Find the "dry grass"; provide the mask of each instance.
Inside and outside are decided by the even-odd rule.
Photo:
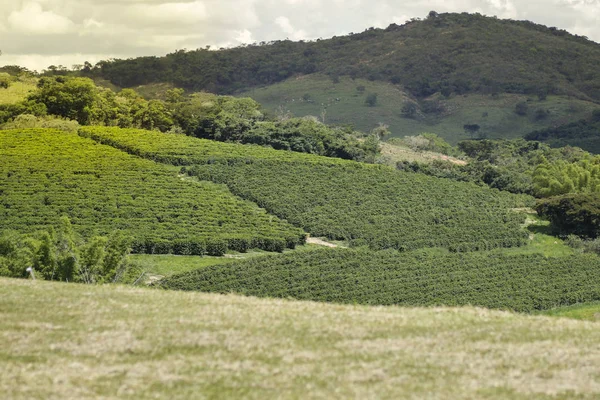
[[[494,399],[498,398],[547,399],[600,398],[600,331],[596,323],[467,308],[459,309],[419,309],[347,306],[165,291],[108,286],[90,287],[79,285],[0,279],[0,393],[7,399],[166,398],[172,399],[191,398],[304,398]]]
[[[466,161],[439,153],[427,151],[415,151],[407,147],[399,146],[394,144],[383,142],[381,145],[381,154],[388,159],[391,165],[395,166],[397,162],[402,161],[426,163],[431,163],[436,160],[447,161],[459,165],[467,165]]]

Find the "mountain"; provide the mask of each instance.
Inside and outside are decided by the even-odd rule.
[[[404,87],[413,96],[421,98],[440,92],[445,95],[471,93],[535,93],[543,96],[548,93],[564,94],[587,100],[600,101],[600,72],[596,67],[600,62],[600,45],[584,37],[570,34],[566,31],[525,21],[503,20],[478,14],[439,14],[432,12],[426,19],[411,21],[403,25],[392,24],[385,29],[370,28],[361,33],[308,42],[284,40],[219,50],[200,49],[191,51],[179,50],[164,57],[144,57],[126,60],[102,61],[92,68],[88,65],[84,72],[107,79],[119,86],[126,87],[158,82],[171,82],[177,86],[196,91],[203,90],[220,93],[230,93],[248,88],[280,82],[291,77],[319,72],[333,77],[345,76],[387,82]]]

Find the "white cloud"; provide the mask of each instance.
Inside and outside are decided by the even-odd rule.
[[[200,1],[192,2],[170,2],[152,5],[144,4],[137,4],[125,8],[125,16],[129,19],[134,21],[142,25],[167,24],[186,25],[199,23],[205,21],[209,15],[206,7],[204,3]]]
[[[25,3],[21,9],[17,11],[13,11],[8,17],[9,26],[15,31],[27,34],[63,34],[71,31],[74,27],[73,21],[63,16],[57,14],[52,11],[44,11],[40,3],[31,1]]]
[[[16,63],[35,69],[46,68],[50,63],[68,65],[113,57],[124,58],[146,55],[163,55],[180,48],[194,49],[210,45],[220,47],[288,38],[293,40],[322,38],[362,31],[371,26],[385,27],[391,23],[401,24],[414,17],[425,17],[431,9],[440,12],[478,12],[503,18],[524,19],[585,35],[594,40],[600,40],[600,1],[581,0],[376,0],[111,0],[0,0],[0,47],[3,52],[0,63]]]
[[[252,34],[249,30],[245,29],[245,30],[237,32],[237,37],[236,35],[235,39],[238,43],[245,44],[250,44],[254,42],[254,39],[252,38]]]
[[[285,34],[287,34],[288,38],[294,40],[303,40],[307,38],[306,32],[302,30],[296,30],[292,25],[287,17],[283,16],[280,16],[275,19],[275,22]],[[298,0],[296,1],[302,1]]]

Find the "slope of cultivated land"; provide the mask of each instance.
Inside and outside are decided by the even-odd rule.
[[[353,245],[367,244],[375,248],[410,249],[424,247],[443,247],[455,250],[474,250],[519,246],[526,243],[527,235],[521,227],[525,216],[509,210],[531,204],[533,199],[527,196],[518,196],[469,184],[398,171],[387,167],[252,146],[226,144],[177,135],[167,135],[149,131],[96,128],[83,128],[79,134],[141,156],[177,165],[199,164],[187,168],[189,173],[203,180],[227,184],[233,193],[306,230],[313,236],[324,236],[334,240],[351,240]]]
[[[225,266],[214,266],[174,276],[161,281],[161,288],[223,293],[231,292],[262,297],[277,297],[329,302],[380,305],[430,306],[435,305],[471,305],[528,312],[588,301],[600,301],[600,258],[594,255],[580,255],[569,257],[546,258],[540,254],[526,255],[508,255],[479,252],[460,254],[429,254],[422,252],[399,253],[391,250],[377,252],[343,249],[322,249],[313,251],[249,259]]]
[[[496,399],[591,399],[600,397],[600,378],[596,372],[600,361],[600,333],[597,323],[529,316],[470,308],[457,309],[449,308],[417,309],[390,307],[345,306],[193,293],[159,291],[110,286],[90,286],[0,279],[0,338],[0,391],[6,399],[76,398],[81,399],[151,398],[160,399],[239,398],[253,399],[315,398]]]
[[[221,161],[230,163],[241,162],[247,162],[258,159],[267,160],[317,162],[330,164],[347,162],[340,159],[316,156],[304,153],[279,150],[256,145],[246,145],[231,143],[224,143],[211,140],[196,138],[184,135],[166,134],[155,131],[101,127],[80,127],[79,132],[80,136],[92,139],[100,143],[112,146],[128,153],[159,162],[175,165],[187,165],[211,163]]]
[[[243,251],[249,248],[259,248],[278,251],[304,241],[304,232],[268,214],[254,205],[233,196],[226,187],[210,183],[181,179],[171,168],[129,155],[120,151],[74,134],[50,130],[0,131],[0,216],[3,229],[13,229],[23,232],[29,232],[55,224],[63,214],[69,216],[76,231],[85,236],[104,234],[116,229],[128,230],[133,237],[135,252],[195,254],[211,253],[219,254],[227,249]]]
[[[562,96],[549,96],[543,100],[534,95],[512,94],[489,95],[479,94],[455,95],[448,98],[434,96],[419,102],[399,85],[384,82],[340,77],[334,82],[331,77],[320,74],[313,74],[290,78],[285,81],[239,93],[239,97],[252,97],[272,113],[288,111],[297,116],[313,115],[321,118],[323,110],[326,109],[325,122],[329,124],[350,124],[361,131],[368,132],[380,123],[388,125],[393,138],[433,132],[453,144],[472,137],[462,127],[467,124],[478,124],[482,129],[477,133],[491,139],[498,138],[510,139],[521,137],[532,131],[547,128],[588,117],[599,106],[593,102]],[[414,118],[403,116],[402,108],[412,102],[417,108]],[[516,104],[526,101],[528,108],[525,115],[519,115],[515,112]],[[372,107],[367,106],[365,99],[370,94],[377,94],[377,103]],[[427,103],[437,102],[439,112],[424,112]],[[536,110],[549,111],[543,118],[536,118]]]
[[[234,194],[252,201],[276,215],[306,230],[313,236],[324,236],[334,240],[350,240],[353,245],[366,244],[375,249],[390,248],[405,250],[426,247],[442,247],[457,251],[482,250],[500,247],[512,247],[526,244],[527,235],[521,227],[526,216],[509,210],[530,203],[532,199],[470,184],[397,171],[389,167],[350,163],[334,166],[304,163],[284,163],[273,161],[256,161],[250,164],[227,165],[220,163],[190,167],[189,172],[200,179],[226,184]]]

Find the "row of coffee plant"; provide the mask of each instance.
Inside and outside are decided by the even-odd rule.
[[[227,293],[233,292],[253,296],[290,298],[315,301],[380,305],[429,306],[439,305],[454,306],[470,305],[527,312],[583,302],[600,300],[600,258],[593,255],[578,255],[571,257],[547,258],[539,254],[527,255],[509,255],[493,252],[430,254],[421,250],[402,253],[392,250],[374,251],[345,249],[320,249],[314,251],[296,252],[244,260],[223,266],[215,266],[178,275],[162,280],[161,287],[169,289]]]
[[[72,133],[51,130],[35,129],[31,130],[0,132],[0,219],[3,228],[26,233],[57,225],[60,217],[68,215],[76,232],[86,237],[105,235],[115,230],[127,231],[133,239],[133,251],[146,253],[221,254],[228,249],[242,251],[252,248],[278,251],[305,242],[305,232],[271,215],[253,204],[235,197],[226,187],[179,176],[172,168],[133,156]]]

